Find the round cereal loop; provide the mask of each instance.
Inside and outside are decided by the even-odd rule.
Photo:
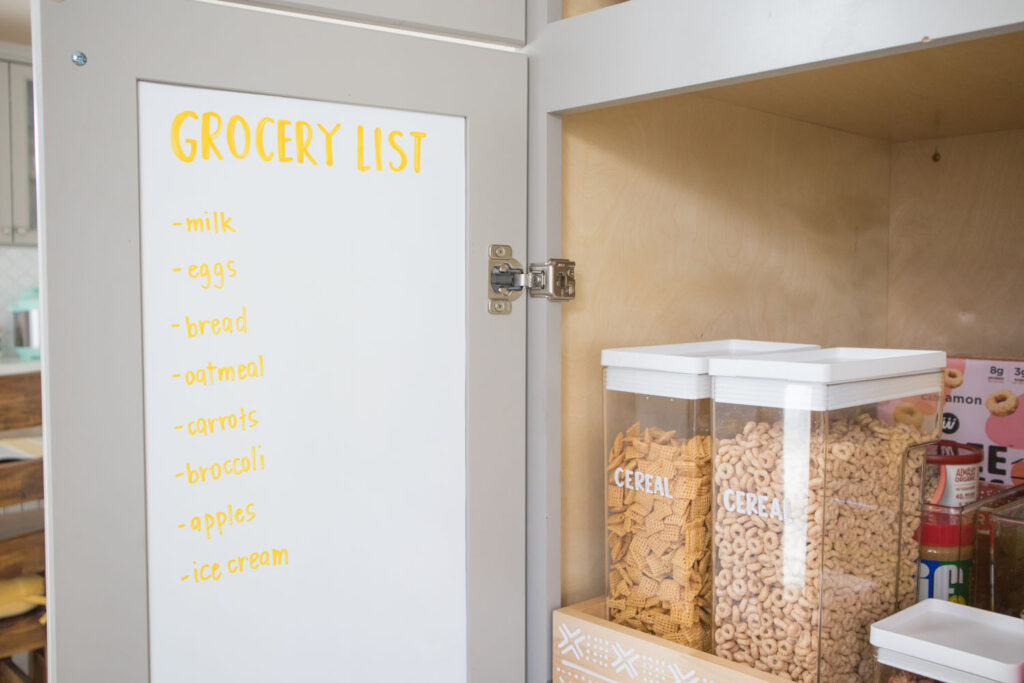
[[[729,527],[727,533],[731,541],[742,540],[745,538],[745,530],[742,524],[738,523],[734,523]]]
[[[908,403],[903,403],[896,406],[893,411],[893,418],[896,423],[908,425],[918,428],[922,427],[924,417],[923,413],[915,405]]]
[[[764,536],[763,541],[764,547],[766,551],[773,551],[778,549],[780,544],[779,537],[777,534],[769,534]]]
[[[746,540],[746,552],[752,556],[760,556],[763,552],[763,544],[758,538],[754,537],[755,538],[748,537]]]
[[[734,466],[727,462],[719,464],[716,474],[718,479],[725,480],[731,479],[734,475]]]
[[[1013,414],[1017,409],[1019,405],[1019,399],[1015,393],[1007,389],[1003,389],[992,393],[986,400],[986,407],[992,415],[999,417],[1004,417]]]
[[[727,589],[728,596],[734,600],[739,600],[743,598],[747,595],[747,587],[745,582],[740,579],[734,579]]]
[[[762,655],[767,656],[774,655],[778,650],[778,644],[775,640],[765,639],[760,642],[759,648]]]
[[[950,367],[944,368],[943,377],[943,384],[948,388],[953,389],[957,388],[963,384],[963,374],[960,370]]]

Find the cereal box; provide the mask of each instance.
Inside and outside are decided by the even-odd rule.
[[[944,375],[945,403],[942,425],[944,438],[980,446],[984,452],[981,473],[982,480],[1002,484],[1024,484],[1024,405],[1024,360],[998,360],[949,357]]]

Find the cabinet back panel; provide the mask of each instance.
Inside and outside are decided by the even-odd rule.
[[[899,347],[944,349],[955,355],[1024,358],[1024,191],[1024,129],[1002,132],[896,144],[892,148],[891,196],[892,200],[889,306],[889,345]],[[941,157],[938,163],[932,159],[937,149]]]
[[[686,95],[567,116],[563,120],[563,253],[577,262],[578,299],[563,308],[562,583],[564,605],[589,598],[604,591],[602,393],[601,348],[735,337],[827,344],[884,346],[886,339],[889,143],[690,95]]]

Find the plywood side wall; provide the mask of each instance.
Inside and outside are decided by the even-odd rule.
[[[566,116],[563,121],[563,252],[577,262],[577,301],[563,307],[562,604],[580,601],[603,592],[602,389],[601,348],[735,337],[840,345],[883,345],[886,339],[889,143],[688,95]]]
[[[895,144],[892,148],[892,174],[891,261],[889,277],[889,346],[944,349],[956,355],[1024,358],[1024,129],[1004,132]]]
[[[564,18],[568,18],[623,2],[624,0],[563,0],[562,6],[563,10],[562,14]]]

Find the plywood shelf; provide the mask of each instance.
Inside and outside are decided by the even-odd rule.
[[[46,641],[46,626],[38,622],[45,612],[44,608],[37,608],[25,614],[4,619],[0,619],[0,659],[22,652],[39,649],[45,647]]]
[[[43,466],[42,459],[20,461],[0,462],[0,508],[8,506],[43,499]]]
[[[45,546],[43,509],[0,515],[0,580],[41,572],[45,571]]]

